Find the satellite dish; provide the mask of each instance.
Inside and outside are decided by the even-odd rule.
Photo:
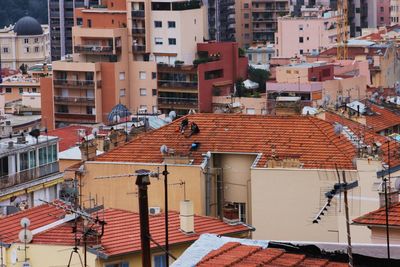
[[[21,226],[21,227],[25,228],[29,227],[31,222],[30,221],[28,218],[24,217],[25,218],[22,218],[20,222]]]
[[[164,120],[165,122],[170,123],[172,122],[172,118],[170,117],[166,117]]]
[[[86,136],[86,132],[85,129],[79,129],[77,130],[78,132],[78,136],[82,138]]]
[[[92,130],[92,134],[95,136],[97,136],[98,132],[99,134],[99,129],[97,128],[93,128]]]
[[[343,126],[342,125],[338,123],[339,124],[335,124],[334,129],[334,131],[336,135],[340,135],[341,134],[343,130]]]
[[[31,231],[26,229],[22,229],[19,233],[18,236],[20,241],[24,243],[27,242],[25,243],[30,243],[32,241],[33,237],[32,233]]]
[[[396,190],[400,190],[400,178],[396,178],[395,183],[395,188]]]
[[[160,151],[163,155],[164,154],[168,153],[168,148],[165,144],[160,147]]]
[[[169,115],[169,119],[170,117],[173,121],[175,119],[177,115],[175,111],[170,111],[168,117]]]

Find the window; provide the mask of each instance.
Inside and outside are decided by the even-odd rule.
[[[249,13],[244,13],[244,18],[247,19],[249,18]]]
[[[145,105],[140,105],[140,110],[144,112],[147,112],[147,106]]]
[[[168,41],[169,45],[176,45],[176,39],[174,38],[168,38]]]
[[[29,47],[25,47],[25,53],[29,53],[30,52],[30,48]]]
[[[144,71],[139,71],[139,79],[144,80],[146,79],[146,72]]]
[[[161,28],[162,26],[162,21],[154,21],[154,24],[155,28]]]
[[[152,106],[152,110],[153,114],[157,114],[158,113],[158,109],[157,106]]]
[[[12,93],[12,88],[6,88],[6,93]]]
[[[29,43],[29,39],[27,38],[25,38],[24,41],[25,44],[28,44]]]
[[[145,88],[140,88],[140,96],[146,96],[147,94],[147,92]]]
[[[299,43],[303,43],[304,39],[303,41],[303,37],[299,37]]]
[[[309,37],[305,38],[308,40],[309,40]]]
[[[119,93],[120,97],[125,97],[126,95],[126,89],[120,89],[120,95]]]
[[[168,21],[168,28],[176,28],[176,25],[175,21]]]
[[[39,47],[35,47],[34,49],[35,53],[38,53],[39,51]]]
[[[163,254],[159,254],[161,255],[154,255],[153,258],[154,263],[154,267],[166,267],[165,255]]]
[[[32,88],[32,92],[35,93],[37,92],[37,88]]]
[[[217,69],[219,70],[207,71],[206,71],[204,75],[204,79],[207,80],[215,79],[223,77],[223,69]]]
[[[303,49],[300,49],[299,52],[300,55],[303,55]]]
[[[383,22],[384,21],[384,17],[380,17],[380,21]]]
[[[129,267],[129,263],[127,262],[122,262],[120,263],[106,264],[105,267]]]
[[[249,28],[249,24],[244,24],[244,26],[246,29]]]
[[[246,205],[247,204],[243,203],[227,202],[229,203],[225,203],[223,213],[224,218],[228,219],[232,221],[240,221],[245,223],[246,221]]]
[[[299,31],[303,31],[303,25],[301,23],[299,26]]]
[[[39,166],[44,165],[47,163],[47,147],[43,147],[39,149]]]
[[[194,19],[194,24],[196,24],[196,19]]]
[[[89,19],[87,20],[88,28],[91,28],[92,24],[92,23],[91,19]]]
[[[125,80],[125,72],[120,72],[119,75],[119,80]]]
[[[250,34],[249,33],[245,33],[245,37],[244,35],[245,39],[250,39]]]
[[[253,108],[246,108],[246,114],[250,114],[254,115],[255,113],[255,109]]]
[[[249,4],[248,3],[244,3],[244,8],[249,8]]]
[[[19,88],[19,94],[23,94],[24,91],[23,88]]]
[[[380,12],[384,12],[384,7],[380,7]]]
[[[3,53],[9,53],[9,51],[8,47],[3,47]]]
[[[156,72],[152,72],[152,79],[156,79],[157,77],[157,73]]]
[[[356,13],[359,14],[360,12],[360,8],[356,8]]]
[[[152,89],[152,96],[156,96],[157,94],[157,89]]]
[[[81,18],[77,18],[77,26],[81,26],[83,23],[83,19]]]
[[[28,152],[24,152],[26,153],[20,153],[19,156],[20,164],[19,164],[20,166],[19,171],[22,171],[28,169],[29,164],[28,157]]]
[[[47,148],[47,162],[49,163],[56,162],[57,160],[57,145],[52,145],[48,147]]]
[[[113,25],[114,23],[114,19],[113,18],[111,22],[112,22]]]
[[[155,44],[158,45],[162,45],[163,43],[163,39],[158,37],[156,37],[155,40]]]
[[[38,43],[39,41],[38,37],[37,39],[36,37],[34,40],[34,43]]]

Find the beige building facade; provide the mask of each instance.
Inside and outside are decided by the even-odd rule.
[[[50,42],[49,27],[46,25],[40,25],[33,17],[23,17],[13,25],[0,29],[0,49],[2,64],[3,68],[19,69],[22,64],[25,64],[29,67],[40,63],[49,62],[50,58]]]

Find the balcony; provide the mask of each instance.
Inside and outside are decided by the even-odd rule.
[[[74,80],[58,79],[54,79],[53,82],[55,87],[66,87],[88,89],[94,89],[95,85],[95,82],[92,80]],[[97,81],[97,87],[100,88],[101,86],[101,81]]]
[[[82,114],[77,113],[57,112],[55,112],[55,119],[56,121],[69,122],[89,123],[93,123],[96,122],[96,116],[93,114],[86,114],[80,113]]]
[[[159,89],[164,89],[162,88],[169,89],[174,89],[178,88],[183,89],[196,89],[197,91],[198,86],[198,82],[196,81],[184,81],[166,80],[158,80],[158,85]]]
[[[8,188],[9,187],[28,182],[44,177],[51,174],[59,172],[59,165],[58,161],[53,163],[47,164],[42,166],[26,170],[13,174],[11,174],[0,177],[0,189]]]
[[[132,18],[144,18],[145,16],[145,11],[143,10],[133,10],[131,13]]]
[[[146,49],[146,46],[144,45],[133,45],[132,47],[132,51],[136,53],[145,53]]]
[[[91,98],[87,97],[71,97],[55,96],[54,99],[55,104],[68,104],[85,105],[83,104],[90,105],[94,105],[95,101],[95,100],[92,96]]]
[[[111,46],[103,46],[85,45],[75,45],[74,48],[75,53],[93,54],[97,54],[106,55],[113,54],[113,47]]]
[[[132,34],[135,35],[144,35],[145,33],[145,28],[132,28]]]
[[[198,99],[196,98],[186,98],[166,97],[158,97],[158,105],[161,106],[181,107],[189,109],[192,108],[197,108],[198,103]]]

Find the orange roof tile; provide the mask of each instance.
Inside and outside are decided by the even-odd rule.
[[[374,104],[371,104],[370,106],[371,110],[376,114],[370,116],[366,116],[366,120],[367,126],[372,127],[372,129],[376,132],[378,132],[397,125],[400,125],[400,115],[399,115],[392,111],[387,108],[381,107]]]
[[[123,210],[113,209],[106,209],[104,212],[104,219],[106,222],[104,233],[100,241],[102,249],[98,252],[111,256],[135,252],[141,250],[140,233],[140,221],[138,213]],[[194,241],[198,239],[201,234],[208,233],[223,235],[250,231],[249,227],[241,224],[237,225],[230,225],[215,218],[195,215],[194,221],[195,229],[195,234],[184,234],[180,229],[180,215],[176,212],[169,212],[169,244],[176,244]],[[74,243],[74,237],[71,231],[71,225],[65,224],[34,236],[33,243],[42,244],[56,244],[69,245]],[[164,245],[165,228],[164,227],[164,214],[154,215],[149,217],[150,231],[152,238],[157,241],[160,245]],[[151,247],[157,247],[152,242]]]
[[[385,207],[379,209],[366,214],[353,220],[353,222],[357,224],[372,225],[384,225],[386,224],[386,220]],[[389,214],[388,219],[390,227],[391,226],[400,226],[400,203],[394,205],[389,208]]]
[[[275,155],[279,157],[298,157],[304,168],[335,168],[335,162],[339,168],[353,169],[352,159],[355,155],[355,149],[350,141],[335,134],[333,127],[330,123],[313,117],[305,116],[269,116],[234,114],[195,114],[184,117],[191,122],[195,122],[200,127],[200,132],[190,137],[188,128],[184,134],[180,134],[178,129],[183,118],[177,120],[170,124],[141,136],[122,146],[115,149],[96,158],[96,161],[117,162],[129,162],[160,163],[164,161],[159,148],[164,144],[169,148],[175,150],[175,154],[189,155],[194,160],[193,164],[200,164],[203,159],[202,154],[209,151],[215,153],[222,152],[261,153],[262,157],[259,162],[258,166],[264,166],[267,160],[273,153],[273,147],[275,147]],[[193,142],[199,142],[201,146],[195,151],[189,151]]]
[[[88,133],[86,134],[91,134],[91,132],[92,128],[85,126],[66,126],[68,127],[59,128],[49,131],[48,134],[50,136],[55,136],[59,137],[59,151],[61,152],[66,150],[72,147],[76,146],[76,144],[79,140],[78,133],[77,134],[78,129],[83,129]]]
[[[262,247],[256,246],[245,245],[235,242],[228,242],[218,249],[211,251],[195,266],[200,267],[212,266],[219,267],[225,266],[240,267],[276,266],[309,266],[317,267],[322,266],[335,266],[340,267],[348,266],[347,263],[333,262],[329,262],[329,260],[323,259],[309,258],[302,254],[286,253],[283,249],[269,248],[263,249]]]

